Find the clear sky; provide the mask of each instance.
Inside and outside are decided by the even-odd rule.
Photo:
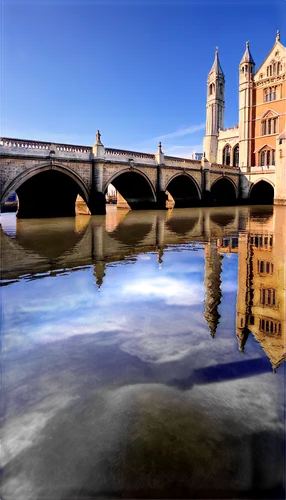
[[[96,130],[100,129],[104,146],[151,152],[156,152],[159,137],[165,153],[179,156],[190,155],[193,150],[201,151],[205,125],[206,78],[213,63],[215,48],[219,46],[219,56],[226,80],[225,128],[238,122],[238,64],[244,52],[246,39],[250,41],[250,48],[258,69],[275,42],[276,30],[280,28],[282,44],[285,44],[285,21],[286,9],[284,0],[190,1],[146,1],[46,0],[28,1],[1,0],[2,36],[1,136],[90,145],[94,143]]]

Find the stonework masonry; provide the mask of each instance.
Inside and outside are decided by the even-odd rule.
[[[215,54],[215,60],[207,79],[206,128],[206,133],[204,141],[204,155],[210,162],[239,167],[247,180],[248,184],[243,180],[242,197],[248,199],[254,186],[264,181],[274,188],[274,204],[286,204],[286,187],[285,160],[286,140],[285,136],[286,116],[286,50],[280,40],[280,34],[278,30],[274,45],[259,68],[255,72],[255,63],[250,51],[249,42],[246,42],[246,48],[238,67],[239,73],[238,91],[239,97],[239,108],[238,125],[227,129],[224,128],[224,96],[225,78],[218,57],[218,50]]]

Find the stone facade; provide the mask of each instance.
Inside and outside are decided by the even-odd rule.
[[[206,133],[204,141],[204,153],[209,162],[239,167],[245,178],[243,182],[243,198],[247,198],[251,193],[253,186],[263,180],[274,188],[274,204],[286,204],[285,143],[285,135],[286,115],[285,110],[286,88],[286,50],[280,41],[280,33],[277,32],[275,43],[262,64],[255,73],[255,64],[247,41],[245,52],[239,64],[239,110],[238,125],[224,130],[224,93],[225,79],[216,51],[214,63],[208,76],[207,85],[207,94]]]

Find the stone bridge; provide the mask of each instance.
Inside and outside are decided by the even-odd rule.
[[[173,197],[176,207],[183,207],[217,205],[236,205],[244,203],[249,199],[253,182],[239,168],[209,163],[205,158],[201,161],[164,155],[160,142],[156,154],[151,154],[107,148],[102,144],[99,131],[93,147],[61,144],[5,138],[0,140],[0,158],[1,170],[0,191],[1,206],[13,192],[17,193],[19,204],[17,216],[22,218],[66,216],[75,216],[75,202],[78,195],[83,198],[92,214],[105,214],[105,195],[111,183],[127,202],[132,209],[166,209],[167,192]],[[270,179],[269,184],[273,192],[274,180]],[[273,172],[266,172],[262,174],[263,180],[269,173],[273,176]]]

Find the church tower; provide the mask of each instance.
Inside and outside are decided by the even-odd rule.
[[[218,50],[216,50],[214,62],[208,76],[207,83],[207,92],[206,115],[206,134],[204,140],[204,152],[205,156],[210,163],[217,163],[217,158],[218,138],[219,130],[224,128],[224,106],[225,108],[224,93],[225,81],[223,72],[218,57]]]
[[[239,65],[239,166],[244,167],[251,166],[251,138],[252,134],[251,129],[251,111],[253,103],[253,87],[255,63],[249,49],[249,43],[247,40],[245,51]]]

